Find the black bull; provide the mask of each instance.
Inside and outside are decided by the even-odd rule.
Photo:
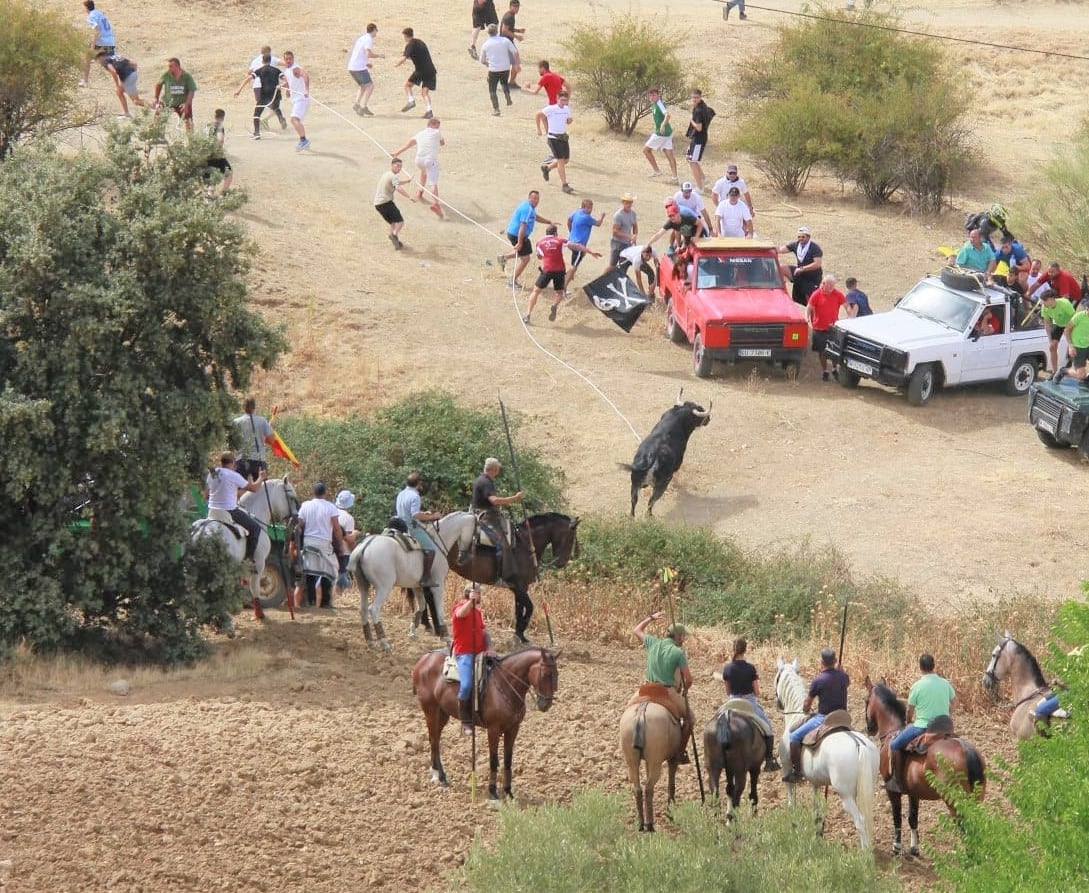
[[[653,486],[648,503],[648,515],[652,515],[653,506],[664,493],[673,477],[682,464],[689,438],[695,429],[710,422],[710,406],[707,410],[693,401],[681,403],[679,394],[677,404],[664,413],[651,432],[640,445],[631,464],[622,466],[631,472],[631,515],[634,516],[640,487]]]

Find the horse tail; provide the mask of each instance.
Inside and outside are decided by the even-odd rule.
[[[375,537],[372,535],[365,538],[353,551],[349,559],[348,572],[354,579],[359,590],[365,597],[368,590],[373,584],[368,579],[364,569],[363,558],[368,547]]]
[[[874,844],[874,818],[876,779],[879,770],[876,746],[865,737],[858,746],[857,763],[857,775],[855,797],[857,806],[862,817],[864,833],[870,847]]]
[[[978,784],[980,796],[984,793],[986,785],[985,766],[982,756],[974,745],[967,740],[958,738],[964,754],[968,787],[970,792],[975,792]]]

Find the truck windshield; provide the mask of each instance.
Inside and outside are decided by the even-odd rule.
[[[978,308],[978,303],[968,298],[927,282],[920,282],[897,304],[897,308],[946,326],[957,331],[964,331]]]
[[[729,288],[778,289],[783,287],[777,262],[772,258],[744,256],[712,256],[698,258],[696,287],[702,289]]]

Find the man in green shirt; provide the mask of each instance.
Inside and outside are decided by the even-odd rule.
[[[1053,377],[1052,382],[1058,382],[1066,375],[1081,380],[1085,380],[1089,369],[1089,310],[1078,310],[1071,317],[1064,330],[1069,345],[1068,354],[1071,360],[1068,368],[1058,370]]]
[[[657,149],[662,151],[671,169],[671,177],[670,182],[676,184],[678,180],[677,169],[673,145],[673,129],[670,123],[670,114],[657,88],[652,88],[646,92],[654,124],[654,131],[645,144],[643,152],[652,168],[651,178],[660,177],[661,173],[654,154]]]
[[[670,701],[676,708],[676,713],[684,717],[682,724],[682,736],[676,761],[679,765],[688,763],[687,746],[692,733],[693,717],[687,699],[687,692],[693,682],[683,644],[688,629],[682,624],[674,623],[667,629],[665,638],[659,638],[645,632],[647,625],[663,617],[663,612],[659,611],[647,617],[634,627],[633,634],[642,644],[646,652],[646,682],[664,686]]]
[[[1049,349],[1052,374],[1058,371],[1057,353],[1059,342],[1067,325],[1075,313],[1075,309],[1070,300],[1064,297],[1059,297],[1053,290],[1047,289],[1040,297],[1040,314],[1049,335]]]
[[[890,777],[885,787],[891,793],[904,793],[904,748],[913,740],[924,733],[930,722],[937,717],[949,715],[958,704],[953,686],[944,678],[935,673],[935,661],[931,654],[922,654],[919,659],[919,666],[923,675],[913,684],[908,697],[907,717],[908,725],[890,742]]]
[[[193,132],[193,100],[197,87],[195,81],[190,74],[182,69],[178,58],[173,57],[168,60],[168,67],[155,86],[154,97],[154,108],[159,109],[166,107],[171,109],[184,121],[187,132]]]

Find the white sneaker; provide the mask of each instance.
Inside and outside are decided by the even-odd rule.
[[[1069,718],[1069,712],[1065,709],[1059,708],[1050,715],[1054,718],[1065,719]]]
[[[661,171],[654,171],[648,175],[647,179],[653,179],[661,177],[662,175]]]

